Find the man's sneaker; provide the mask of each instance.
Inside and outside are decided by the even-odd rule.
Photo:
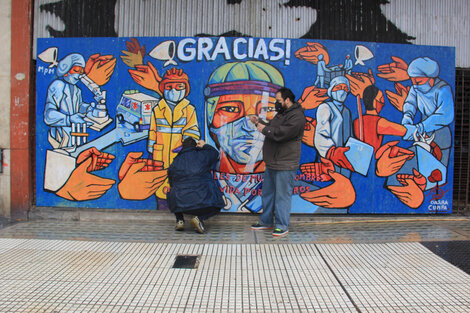
[[[175,228],[176,231],[183,231],[184,229],[184,220],[177,220]]]
[[[254,230],[268,230],[273,228],[272,226],[260,224],[258,221],[257,223],[256,223],[252,225],[251,224],[251,229]]]
[[[205,231],[204,225],[202,221],[196,216],[190,220],[192,225],[198,233],[203,234]]]
[[[276,236],[280,237],[288,234],[289,231],[287,230],[283,230],[279,228],[275,228],[272,234],[274,236]]]

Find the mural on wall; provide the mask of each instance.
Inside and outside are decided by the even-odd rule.
[[[46,206],[145,209],[166,209],[166,195],[169,189],[166,170],[180,150],[182,140],[187,137],[204,140],[220,151],[220,161],[213,174],[225,196],[226,212],[259,212],[261,208],[262,174],[264,170],[262,148],[264,137],[248,119],[253,114],[269,122],[277,112],[274,104],[276,91],[283,86],[292,89],[307,116],[300,164],[293,193],[293,213],[451,213],[452,203],[455,48],[392,44],[296,39],[229,37],[142,37],[138,38],[62,38],[38,40],[36,147],[37,206]]]

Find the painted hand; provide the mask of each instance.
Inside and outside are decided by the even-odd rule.
[[[321,89],[314,86],[310,86],[310,87],[305,88],[300,99],[298,101],[305,110],[315,109],[316,108],[322,103],[329,98],[326,94],[326,89]]]
[[[119,174],[121,181],[118,185],[118,189],[119,193],[123,199],[132,200],[142,200],[146,199],[156,192],[156,191],[163,183],[167,177],[167,170],[162,168],[161,162],[150,160],[140,159],[142,152],[130,152],[121,166]]]
[[[304,129],[304,133],[303,135],[302,142],[306,145],[310,147],[314,147],[314,142],[315,130],[317,123],[316,119],[314,119],[311,117],[306,116],[306,121]]]
[[[385,144],[378,149],[376,153],[376,157],[377,161],[376,166],[376,172],[377,176],[382,177],[386,177],[390,176],[394,174],[400,170],[406,161],[410,160],[414,157],[414,153],[412,151],[396,146],[399,141],[392,141]]]
[[[349,170],[354,172],[354,168],[353,167],[347,158],[345,154],[350,148],[348,147],[337,147],[333,146],[328,150],[327,155],[327,159],[331,160],[333,163],[343,168],[345,168]]]
[[[103,178],[89,173],[88,169],[93,167],[93,157],[89,157],[83,161],[78,166],[71,174],[69,178],[63,187],[57,191],[56,195],[68,200],[75,201],[83,201],[96,199],[100,197],[115,184],[115,180]]]
[[[388,186],[388,188],[400,201],[408,206],[413,209],[418,208],[423,203],[424,199],[424,195],[423,191],[426,185],[426,178],[413,168],[414,175],[403,175],[399,178],[397,177],[398,181],[403,185],[401,186]]]
[[[121,51],[123,55],[120,56],[123,62],[128,66],[133,68],[137,65],[142,65],[143,63],[143,58],[145,55],[145,46],[141,47],[139,43],[136,38],[131,38],[130,41],[126,41],[126,46],[127,50],[123,50]]]
[[[96,171],[105,168],[115,159],[114,155],[100,151],[94,147],[92,147],[80,153],[77,159],[76,164],[80,164],[87,160],[87,159],[91,157],[92,161],[90,166],[87,169],[88,172]]]
[[[129,72],[134,81],[143,87],[147,89],[155,91],[161,95],[159,88],[159,84],[162,79],[157,70],[150,62],[147,62],[147,65],[136,65],[135,69],[129,69]]]
[[[327,159],[321,158],[321,163],[317,162],[314,162],[301,164],[300,169],[303,174],[310,175],[312,181],[319,181],[323,182],[330,181],[332,177],[328,175],[329,171],[334,171],[334,167],[333,163],[329,160]]]
[[[409,78],[407,71],[408,66],[405,61],[398,57],[392,55],[393,62],[387,64],[379,65],[377,69],[380,73],[376,75],[387,80],[395,82],[402,81],[410,79]]]
[[[374,84],[375,80],[372,72],[370,68],[368,72],[369,73],[363,73],[355,72],[351,74],[353,75],[346,74],[347,79],[348,78],[350,85],[351,92],[354,96],[358,96],[363,97],[363,93],[366,87],[367,87]]]
[[[403,106],[409,91],[410,90],[410,86],[406,87],[400,83],[395,83],[395,87],[396,93],[393,92],[388,90],[385,91],[386,95],[390,102],[398,111],[402,112],[403,110]]]
[[[316,205],[321,206],[325,208],[345,208],[350,206],[354,203],[356,196],[354,188],[350,180],[344,176],[331,170],[327,174],[332,178],[334,182],[330,185],[324,188],[300,194],[302,198]]]
[[[95,54],[90,57],[86,63],[85,68],[85,72],[89,78],[97,84],[97,85],[102,86],[108,82],[112,75],[114,71],[116,64],[116,59],[111,55],[106,55],[100,56],[100,54]]]
[[[425,177],[415,169],[413,167],[413,174],[397,174],[397,179],[402,185],[406,185],[406,180],[408,179],[412,179],[421,190],[424,191],[426,187],[427,181]]]

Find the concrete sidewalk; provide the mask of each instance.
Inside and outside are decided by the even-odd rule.
[[[37,220],[4,226],[0,231],[0,312],[470,312],[470,276],[447,260],[450,254],[457,255],[450,247],[455,244],[464,259],[470,255],[470,221],[467,217],[449,216],[381,217],[355,216],[294,216],[289,236],[275,239],[268,231],[251,231],[248,226],[256,220],[256,216],[223,215],[207,222],[208,234],[199,235],[188,224],[185,232],[174,232],[174,218],[168,213],[149,214],[146,219],[130,219],[112,218],[112,214],[81,212],[77,222],[69,218]],[[179,259],[187,260],[181,264],[190,268],[180,268]]]

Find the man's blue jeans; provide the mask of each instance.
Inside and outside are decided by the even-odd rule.
[[[282,230],[288,230],[289,226],[291,206],[291,200],[296,172],[296,170],[274,170],[266,168],[266,169],[263,175],[262,200],[263,211],[260,217],[260,224],[269,226],[273,225]]]

